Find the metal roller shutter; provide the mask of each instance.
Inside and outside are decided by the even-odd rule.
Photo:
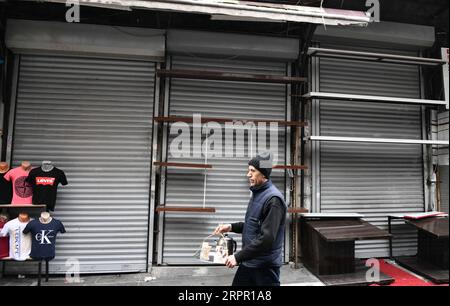
[[[440,180],[440,194],[441,206],[440,210],[444,212],[449,213],[449,166],[440,166],[439,168]]]
[[[422,147],[415,145],[348,143],[321,142],[320,156],[321,212],[357,212],[365,215],[368,222],[387,230],[386,215],[392,213],[424,212],[424,193]],[[320,132],[322,136],[422,139],[421,106],[334,101],[320,100]],[[412,98],[420,98],[420,84],[419,71],[416,66],[399,65],[335,59],[320,59],[320,92],[327,92],[386,96]],[[356,256],[362,257],[388,256],[387,241],[366,241],[357,244]],[[401,234],[402,239],[395,239],[395,251],[404,254],[414,253],[415,234],[402,227],[397,234]],[[321,47],[339,49],[339,46],[324,45]],[[390,49],[377,52],[396,53]]]
[[[203,214],[165,213],[164,221],[163,256],[163,263],[172,264],[197,264],[201,262],[193,256],[204,238],[209,235],[219,223],[229,223],[243,221],[250,194],[246,177],[249,158],[208,158],[208,164],[213,164],[213,169],[207,170],[206,183],[206,206],[216,208],[216,214]],[[204,117],[222,118],[286,120],[286,85],[182,79],[172,79],[170,93],[170,116],[192,117],[193,114],[200,114]],[[172,69],[209,70],[254,74],[265,74],[286,75],[286,64],[278,62],[248,61],[230,59],[226,60],[175,56],[172,62]],[[168,168],[167,173],[165,202],[167,206],[190,206],[203,207],[204,170],[196,169],[189,170]],[[278,136],[278,164],[285,164],[285,127],[280,126]],[[273,170],[273,181],[281,191],[285,192],[285,182],[284,171]],[[181,158],[174,158],[169,155],[168,162],[204,163],[205,159]],[[234,236],[240,247],[240,235]],[[249,140],[247,136],[245,146]]]
[[[147,266],[147,252],[150,172],[152,127],[155,69],[155,64],[150,62],[77,57],[21,55],[20,62],[13,148],[13,164],[17,165],[24,160],[30,160],[33,166],[39,166],[42,160],[50,160],[66,173],[70,185],[59,188],[55,216],[65,224],[67,233],[58,237],[57,256],[50,266],[53,272],[61,273],[67,270],[66,259],[73,258],[80,261],[81,273],[145,271]]]

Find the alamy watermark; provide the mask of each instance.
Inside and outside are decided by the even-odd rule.
[[[170,130],[171,140],[169,146],[169,156],[175,158],[250,158],[260,152],[269,151],[273,153],[273,159],[267,167],[271,167],[271,163],[276,163],[278,158],[279,138],[279,127],[278,122],[257,121],[259,122],[237,120],[226,122],[223,124],[213,121],[202,123],[202,119],[200,114],[194,114],[192,118],[192,128],[187,122],[176,122],[172,124]]]
[[[66,12],[66,21],[69,23],[79,23],[80,21],[80,5],[79,0],[66,0],[66,7],[70,7],[69,8]]]
[[[380,4],[379,0],[366,0],[366,7],[370,7],[370,10],[369,8],[368,13],[370,13],[371,17],[371,21],[376,22],[380,22],[381,18]]]
[[[83,282],[82,281],[80,277],[80,263],[78,259],[74,258],[70,258],[66,260],[65,265],[67,268],[65,276],[65,283],[70,284],[79,283]]]
[[[381,278],[380,277],[380,264],[379,260],[374,258],[371,258],[366,261],[365,266],[370,268],[366,271],[366,281],[369,283],[379,283]]]

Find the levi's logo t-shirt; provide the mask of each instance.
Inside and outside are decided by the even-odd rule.
[[[55,178],[51,177],[36,177],[36,185],[49,186],[53,186],[55,181]]]
[[[53,211],[55,207],[57,196],[57,189],[59,184],[64,185],[68,184],[65,174],[63,171],[55,167],[50,171],[46,172],[39,167],[30,171],[29,176],[28,174],[27,182],[31,184],[33,188],[33,192],[32,201],[33,204],[43,204],[47,205],[47,210]]]

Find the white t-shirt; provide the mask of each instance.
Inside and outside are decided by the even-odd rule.
[[[21,222],[16,218],[6,223],[1,231],[0,236],[9,236],[9,245],[10,243],[9,254],[10,258],[19,261],[24,261],[28,259],[31,251],[32,239],[31,234],[23,234],[23,231],[29,222]]]

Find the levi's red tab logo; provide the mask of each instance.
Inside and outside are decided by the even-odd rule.
[[[55,180],[55,178],[49,177],[36,177],[36,185],[53,185]]]

